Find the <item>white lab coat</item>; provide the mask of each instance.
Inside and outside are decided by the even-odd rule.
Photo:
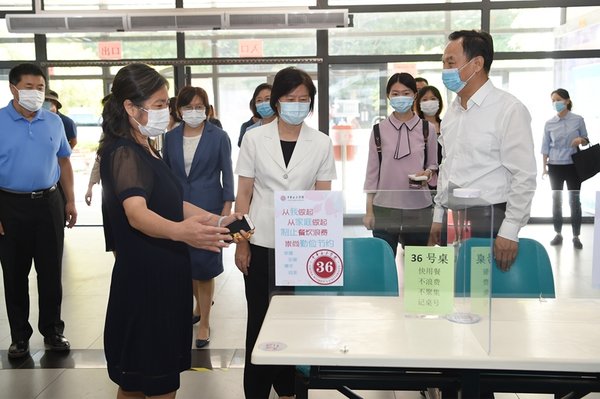
[[[287,168],[285,165],[278,131],[277,118],[271,123],[258,127],[247,132],[242,143],[235,171],[237,175],[255,179],[249,214],[255,225],[255,233],[249,241],[253,244],[269,248],[274,248],[274,191],[284,191],[309,190],[314,189],[316,181],[330,181],[336,179],[336,172],[331,139],[325,134],[309,127],[303,123],[300,134]]]

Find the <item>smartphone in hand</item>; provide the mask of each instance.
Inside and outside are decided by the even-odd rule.
[[[237,219],[225,227],[229,229],[232,238],[242,238],[240,232],[242,230],[248,233],[252,234],[255,228],[255,227],[249,216],[250,215],[245,214],[242,219]],[[236,234],[240,236],[241,237],[236,237]]]

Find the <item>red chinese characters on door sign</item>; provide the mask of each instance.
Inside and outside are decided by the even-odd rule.
[[[263,57],[263,39],[244,39],[239,41],[239,57]]]
[[[98,42],[98,53],[99,59],[104,60],[118,60],[122,59],[122,43],[119,41],[112,41],[108,42]]]

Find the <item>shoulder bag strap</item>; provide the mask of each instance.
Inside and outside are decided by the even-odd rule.
[[[379,123],[378,123],[373,126],[374,140],[376,147],[377,152],[379,161],[378,176],[378,182],[377,186],[378,186],[380,177],[382,158],[382,152],[381,137],[380,132]]]
[[[429,126],[429,122],[423,119],[422,121],[423,125],[423,129],[424,147],[424,159],[423,170],[425,170],[427,166],[428,152],[428,146]]]
[[[382,159],[382,153],[381,138],[379,126],[379,122],[373,126],[374,135],[374,139],[378,155],[380,168],[381,167]]]

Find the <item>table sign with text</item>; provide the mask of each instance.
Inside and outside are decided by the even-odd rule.
[[[405,311],[409,313],[439,315],[451,313],[453,309],[454,293],[454,247],[434,247],[406,246],[404,254],[404,295]]]
[[[275,215],[275,252],[276,270],[275,285],[280,286],[343,286],[343,193],[336,191],[310,190],[308,191],[287,191],[274,193]]]

